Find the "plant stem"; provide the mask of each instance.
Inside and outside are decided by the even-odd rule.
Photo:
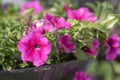
[[[112,61],[111,60],[110,64],[113,74],[113,80],[115,80],[117,76],[117,74],[115,70],[115,68]]]

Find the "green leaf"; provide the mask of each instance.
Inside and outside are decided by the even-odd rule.
[[[79,21],[71,19],[66,20],[71,23],[71,26],[74,26],[79,23]]]
[[[96,7],[96,5],[95,4],[90,2],[87,2],[84,4],[90,8],[95,11]]]
[[[73,53],[76,57],[78,60],[87,60],[88,58],[87,54],[86,56],[85,54],[82,50],[78,48],[76,51],[76,52]]]
[[[106,27],[107,28],[111,28],[120,20],[113,14],[108,15],[105,19],[106,20],[101,21],[101,25]]]
[[[85,55],[83,54],[85,53],[78,52],[76,53],[74,53],[74,54],[78,60],[87,60],[89,58]]]
[[[107,15],[107,14],[112,13],[113,13],[113,5],[105,1],[101,3],[102,2],[97,1],[96,4],[90,3],[92,2],[87,2],[85,5],[92,9],[98,17],[99,20],[100,18],[100,20],[105,18]]]

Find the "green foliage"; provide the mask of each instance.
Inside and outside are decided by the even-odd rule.
[[[113,28],[115,24],[119,21],[119,17],[118,19],[114,14],[110,14],[105,18],[106,19],[101,22],[102,26],[106,27],[107,28]]]
[[[23,32],[23,31],[25,24],[22,24],[25,22],[21,22],[27,19],[22,19],[22,18],[19,14],[20,8],[18,6],[14,5],[8,4],[7,8],[4,10],[1,6],[0,8],[0,12],[2,11],[2,13],[0,13],[0,19],[1,19],[0,22],[0,69],[7,70],[9,70],[17,68],[23,68],[28,66],[30,65],[26,63],[26,64],[23,63],[20,57],[20,53],[19,53],[17,48],[17,44],[20,39]]]
[[[89,3],[84,4],[89,7],[95,12],[98,17],[98,19],[104,19],[107,15],[111,13],[112,14],[113,13],[113,9],[114,9],[112,5],[113,4],[108,3],[110,2],[106,2],[100,3],[101,2],[96,2],[96,4],[91,3],[87,2]]]
[[[104,50],[105,47],[103,46],[104,42],[103,40],[104,40],[109,36],[111,28],[112,27],[117,23],[119,22],[120,15],[118,14],[113,14],[113,6],[107,2],[102,3],[98,2],[95,3],[97,4],[87,3],[85,4],[90,7],[95,13],[98,17],[98,21],[93,23],[94,22],[90,22],[84,21],[80,22],[72,19],[69,19],[66,21],[70,22],[72,27],[68,30],[63,29],[56,32],[55,34],[47,33],[45,35],[53,46],[52,47],[52,52],[49,56],[49,58],[46,64],[50,64],[54,63],[65,62],[73,59],[84,60],[91,58],[91,57],[85,55],[83,51],[80,49],[84,46],[89,46],[87,47],[91,48],[91,41],[95,38],[97,38],[101,43],[99,51],[100,49],[100,51]],[[10,7],[6,10],[4,10],[0,7],[0,50],[0,69],[9,70],[17,68],[21,68],[30,67],[31,65],[31,63],[24,63],[21,61],[20,54],[17,49],[17,43],[20,39],[24,30],[24,27],[27,26],[25,22],[31,22],[35,20],[43,18],[43,17],[46,12],[50,13],[54,13],[56,17],[60,17],[61,16],[66,18],[66,15],[64,11],[63,12],[63,7],[65,4],[65,2],[69,3],[71,2],[67,0],[63,1],[57,0],[57,2],[53,4],[51,8],[48,8],[46,9],[40,14],[32,16],[32,12],[30,9],[27,11],[26,12],[27,14],[22,16],[19,14],[20,10],[21,9],[17,6],[13,5],[9,5]],[[58,50],[58,44],[54,42],[57,40],[58,37],[54,35],[56,34],[62,35],[66,34],[70,34],[72,38],[72,40],[76,46],[75,51],[74,49],[73,54],[66,54],[63,52]],[[95,72],[99,71],[101,75],[102,74],[104,70],[105,71],[107,72],[103,74],[107,77],[105,77],[106,80],[110,80],[112,73],[109,66],[107,62],[99,63],[95,62],[91,71],[93,74],[97,74]],[[74,4],[70,4],[70,7],[75,8]],[[116,71],[119,71],[117,66],[116,70],[117,69]],[[104,52],[104,51],[100,53],[101,54],[105,53]],[[98,56],[94,56],[95,59]],[[96,69],[97,71],[93,70]],[[109,74],[106,73],[108,72]]]
[[[95,38],[99,39],[99,42],[100,40],[102,46],[100,46],[100,51],[105,49],[103,45],[104,45],[104,41],[102,40],[105,40],[111,32],[109,31],[111,31],[111,27],[113,27],[119,20],[120,19],[113,14],[108,15],[104,20],[98,20],[97,22],[91,23],[93,22],[88,22],[84,21],[80,22],[80,23],[74,20],[67,20],[71,23],[72,27],[67,33],[73,36],[72,37],[72,38],[76,46],[76,50],[75,50],[74,54],[76,57],[77,58],[81,60],[83,60],[88,59],[88,58],[81,49],[84,45],[85,46],[91,47],[91,43],[92,43],[91,41]],[[83,39],[84,37],[84,41]]]
[[[0,63],[2,67],[4,70],[12,68],[10,69],[14,69],[16,67],[20,67],[16,64],[20,62],[18,61],[22,61],[20,59],[20,55],[17,49],[17,43],[21,36],[21,34],[23,31],[22,32],[23,28],[23,25],[18,22],[10,22],[12,21],[6,22],[0,21],[0,35],[1,33],[0,38]]]

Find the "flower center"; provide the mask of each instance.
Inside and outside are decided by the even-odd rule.
[[[82,47],[83,52],[84,51],[87,51],[89,48],[86,46]]]
[[[34,46],[35,50],[40,50],[40,46],[37,44]]]

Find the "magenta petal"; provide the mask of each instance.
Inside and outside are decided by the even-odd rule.
[[[88,8],[80,7],[82,8],[79,8],[77,12],[78,18],[79,21],[86,20],[87,20],[89,13],[90,15]]]
[[[114,49],[110,49],[106,50],[106,59],[109,60],[114,60],[117,56],[117,55]]]
[[[100,46],[100,43],[95,37],[92,43],[92,47],[96,49],[97,48]]]
[[[72,42],[71,39],[72,38],[68,35],[63,35],[65,36],[61,36],[58,41],[60,44],[59,45],[59,49],[62,50],[63,49],[66,53],[70,53],[74,50],[75,46]]]
[[[30,33],[28,36],[24,37],[19,41],[17,46],[19,51],[22,52],[24,52],[30,47],[29,42],[30,38],[31,40],[32,35]],[[28,45],[29,45],[29,46],[28,47]]]
[[[98,18],[96,18],[98,17],[94,15],[90,15],[92,16],[87,19],[86,20],[90,22],[96,22]]]
[[[23,52],[21,53],[21,57],[23,61],[24,62],[28,61],[32,62],[33,60],[34,59],[30,56],[33,56],[34,50],[32,49],[27,50],[29,51]]]
[[[77,11],[75,10],[68,10],[67,13],[67,17],[70,19],[79,19],[75,16],[77,16]]]
[[[87,7],[82,7],[77,10],[69,10],[71,9],[67,10],[67,17],[70,19],[74,19],[79,21],[86,20],[84,21],[95,22],[97,20],[97,16],[95,15],[91,12],[89,10]]]
[[[44,25],[44,29],[49,32],[53,33],[61,29],[66,28],[68,29],[70,27],[70,23],[66,22],[64,18],[63,17],[57,18],[56,17],[52,15],[46,14],[44,20],[45,18],[44,22],[45,20]]]
[[[40,46],[44,46],[49,45],[47,38],[43,37],[45,38],[41,38],[38,43]]]
[[[109,39],[108,43],[113,47],[118,47],[120,44],[119,45],[120,40],[120,37],[116,34],[112,34],[110,38]]]
[[[119,54],[120,54],[120,47],[116,49],[116,53]]]
[[[54,15],[50,14],[50,16],[47,12],[44,19],[47,21],[51,21],[54,20],[55,16],[54,18]]]
[[[96,49],[91,49],[86,46],[82,47],[82,50],[86,53],[84,54],[89,55],[93,56],[97,55],[97,53]]]
[[[120,54],[120,38],[117,34],[113,34],[105,41],[106,51],[106,59],[109,60],[113,60],[118,56],[116,55]]]
[[[75,45],[73,43],[69,42],[67,43],[66,41],[66,44],[64,46],[64,51],[67,53],[69,53],[73,51],[75,47]]]
[[[38,1],[32,1],[25,3],[21,5],[21,11],[20,12],[22,16],[25,12],[25,10],[29,9],[29,8],[33,9],[35,15],[36,14],[37,14],[43,10],[43,8],[39,3]]]
[[[71,24],[68,22],[66,22],[65,25],[65,29],[67,29],[67,30],[71,28]]]
[[[57,28],[51,25],[45,25],[44,28],[46,31],[53,33],[58,30],[57,29]]]
[[[36,14],[42,11],[43,9],[43,7],[38,3],[40,2],[35,1],[34,4],[34,13]]]
[[[51,44],[47,44],[49,45],[45,46],[41,49],[41,53],[48,54],[51,52]]]
[[[64,4],[63,10],[67,12],[69,9],[69,5],[67,3],[65,6]]]
[[[73,80],[92,80],[92,78],[85,72],[81,71],[77,71],[75,74],[75,78],[74,76]]]
[[[29,44],[19,41],[17,46],[19,51],[22,52],[28,49],[30,47],[26,46]]]
[[[65,19],[62,17],[58,18],[57,21],[56,26],[59,28],[64,27],[65,23]]]
[[[40,50],[35,50],[33,57],[33,63],[35,66],[39,66],[43,65],[48,58],[48,55],[41,53]]]

